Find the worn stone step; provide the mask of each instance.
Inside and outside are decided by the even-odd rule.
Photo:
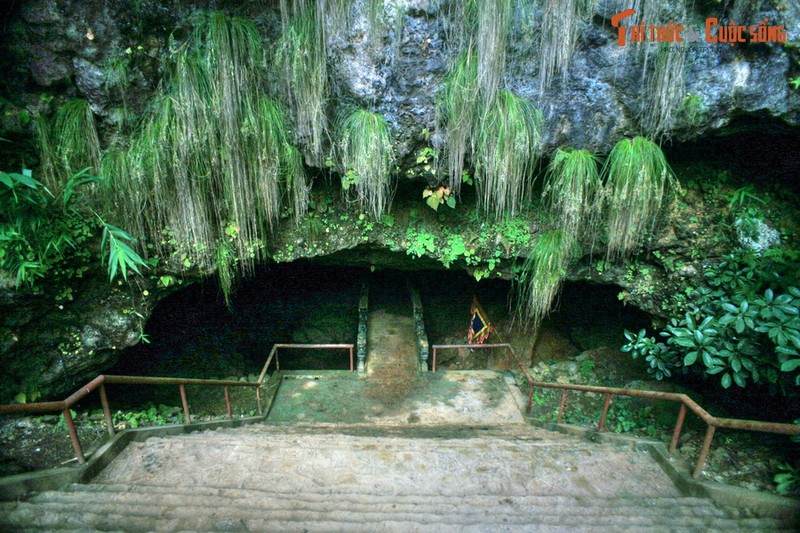
[[[463,497],[403,495],[379,495],[367,493],[354,493],[306,492],[302,493],[249,491],[240,489],[224,489],[213,487],[179,488],[149,486],[91,485],[70,486],[64,491],[42,493],[31,499],[32,503],[79,503],[90,501],[94,504],[112,504],[122,501],[132,505],[165,506],[187,504],[212,507],[223,505],[240,506],[239,502],[258,502],[246,504],[247,509],[254,507],[261,510],[293,508],[314,509],[327,509],[333,505],[354,512],[387,512],[456,511],[470,513],[472,509],[496,507],[504,511],[515,512],[537,506],[542,514],[552,514],[568,507],[584,508],[587,513],[614,514],[637,513],[643,515],[661,515],[665,509],[675,508],[675,501],[680,501],[681,513],[695,516],[726,517],[725,513],[709,504],[706,500],[695,498],[668,499],[664,498],[632,498],[592,499],[556,496],[498,497],[494,495],[474,495]]]
[[[91,500],[78,503],[54,502],[23,502],[18,504],[0,520],[0,525],[10,529],[31,528],[144,531],[285,530],[296,530],[301,526],[308,531],[440,531],[451,528],[480,531],[562,530],[591,530],[640,531],[652,528],[673,531],[775,531],[779,526],[775,521],[756,519],[734,521],[708,512],[706,506],[671,500],[656,508],[659,512],[646,516],[640,514],[647,506],[632,499],[625,507],[616,507],[601,499],[594,502],[576,501],[570,506],[520,506],[517,513],[507,513],[504,505],[468,510],[458,509],[453,512],[431,512],[425,506],[405,513],[390,509],[385,512],[375,508],[369,511],[349,507],[346,501],[324,502],[331,508],[320,512],[301,505],[288,509],[265,509],[258,505],[247,506],[219,505],[172,505],[166,501],[160,504],[149,501],[132,502],[122,498],[116,506]]]
[[[203,435],[214,435],[220,438],[248,439],[253,437],[262,438],[266,436],[331,435],[341,435],[375,437],[400,436],[407,438],[442,439],[454,439],[484,437],[489,437],[508,440],[512,439],[537,440],[552,442],[578,441],[574,437],[534,427],[527,424],[502,424],[487,426],[418,425],[414,424],[401,425],[349,424],[319,424],[255,424],[240,428],[212,430],[169,437],[169,440],[186,440],[191,441]]]
[[[204,442],[188,445],[177,443],[134,443],[96,478],[96,482],[183,486],[205,485],[270,490],[280,485],[301,493],[310,482],[327,486],[334,490],[355,490],[362,486],[381,493],[438,494],[463,496],[475,493],[489,493],[507,495],[551,494],[596,495],[681,496],[673,484],[646,453],[599,447],[588,443],[582,447],[540,446],[536,443],[501,443],[488,439],[471,439],[432,446],[429,442],[405,439],[376,439],[339,436],[335,439],[308,439],[287,447],[267,446],[256,449],[237,446],[217,446]]]

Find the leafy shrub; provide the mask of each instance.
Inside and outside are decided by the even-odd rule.
[[[645,356],[650,366],[649,370],[658,380],[670,376],[675,368],[693,369],[711,376],[719,376],[721,386],[728,389],[733,383],[744,388],[749,382],[776,385],[784,392],[787,381],[800,386],[800,291],[798,283],[798,262],[794,254],[778,250],[760,257],[750,254],[740,257],[728,256],[726,260],[705,271],[709,286],[698,290],[692,295],[694,300],[683,317],[674,317],[660,335],[665,342],[657,342],[643,330],[636,334],[625,331],[627,342],[622,349],[636,357]]]
[[[0,203],[6,207],[0,214],[0,268],[14,274],[16,287],[24,285],[32,286],[38,278],[43,278],[52,267],[66,257],[67,252],[81,248],[91,235],[92,227],[72,205],[79,187],[100,180],[85,169],[71,176],[64,186],[59,200],[26,170],[21,173],[10,173],[0,172]],[[102,217],[94,213],[103,231],[101,250],[107,261],[108,272],[112,281],[119,271],[126,280],[128,270],[138,271],[145,261],[124,241],[133,242],[133,238],[124,231],[105,222]]]

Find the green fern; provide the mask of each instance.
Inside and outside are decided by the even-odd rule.
[[[103,229],[101,244],[101,253],[106,259],[110,281],[114,280],[119,272],[127,282],[128,269],[141,275],[139,267],[147,267],[145,262],[136,251],[131,248],[128,243],[132,243],[136,240],[123,230],[107,223],[98,215],[97,217]]]
[[[665,196],[670,188],[677,184],[660,146],[640,136],[633,139],[622,139],[614,146],[605,163],[603,170],[605,176],[608,199],[608,255],[612,258],[618,258],[626,255],[639,245],[646,234],[652,233]]]

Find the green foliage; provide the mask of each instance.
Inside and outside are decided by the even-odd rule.
[[[682,109],[682,100],[685,94],[685,62],[687,54],[674,50],[675,43],[661,43],[655,55],[652,71],[647,71],[647,60],[644,64],[644,92],[645,96],[642,112],[641,122],[644,134],[650,139],[656,139],[668,134],[674,125],[676,117]],[[701,118],[696,108],[688,110],[695,114],[691,117],[695,120]],[[690,101],[690,105],[695,103]]]
[[[66,419],[63,413],[62,413],[59,418],[58,422],[56,424],[53,428],[54,433],[62,433],[67,431]],[[73,422],[77,416],[77,412],[71,409],[69,410],[72,420],[73,418]]]
[[[674,177],[659,146],[643,137],[636,137],[632,139],[622,139],[614,146],[605,163],[603,170],[605,175],[608,198],[608,255],[614,259],[627,255],[640,243],[644,235],[651,233],[654,228],[668,188],[677,185]]]
[[[447,170],[449,175],[449,188],[454,196],[459,194],[462,183],[470,180],[469,175],[464,179],[467,155],[475,168],[475,183],[479,193],[478,202],[482,209],[499,217],[508,212],[513,216],[524,205],[529,193],[528,177],[535,165],[540,148],[543,117],[541,112],[528,101],[509,91],[487,86],[487,81],[482,75],[480,49],[468,47],[458,58],[447,77],[437,105],[437,110],[445,137]]]
[[[72,99],[59,108],[52,122],[41,118],[37,120],[36,127],[40,155],[43,180],[48,189],[56,193],[60,192],[69,178],[81,169],[88,167],[98,169],[100,160],[100,147],[93,114],[87,101],[82,99]]]
[[[665,344],[656,342],[655,338],[651,337],[647,337],[646,332],[643,328],[637,335],[625,329],[624,336],[629,341],[620,349],[624,352],[630,353],[633,358],[638,358],[640,355],[645,357],[648,364],[648,373],[652,375],[659,380],[670,377],[675,367],[679,365],[678,356],[669,350]]]
[[[178,412],[178,408],[161,405],[157,407],[153,405],[148,405],[145,410],[139,411],[118,411],[112,414],[112,421],[115,427],[122,429],[135,429],[140,427],[166,425],[172,422],[171,418]]]
[[[542,17],[540,39],[540,85],[542,93],[548,88],[552,80],[556,75],[560,76],[562,83],[566,82],[568,74],[568,69],[579,34],[579,23],[588,21],[592,16],[595,0],[556,0],[545,3]]]
[[[707,107],[702,97],[695,94],[687,94],[681,102],[678,114],[686,126],[690,128],[697,128],[704,123]]]
[[[574,237],[562,230],[557,229],[548,231],[538,235],[525,262],[518,286],[518,313],[525,322],[532,321],[536,328],[548,313],[551,305],[560,288],[566,269],[573,260],[577,258],[579,251],[578,245]]]
[[[752,202],[763,204],[767,203],[763,199],[753,192],[755,187],[751,184],[750,185],[744,186],[736,190],[728,196],[729,200],[728,207],[729,210],[739,210],[748,207]]]
[[[417,258],[421,257],[427,253],[433,253],[436,249],[436,237],[432,234],[424,230],[417,230],[411,227],[409,227],[406,234],[406,238],[408,242],[406,253],[417,257]]]
[[[139,267],[146,267],[144,260],[127,244],[135,241],[135,239],[121,229],[107,223],[99,216],[97,216],[103,229],[101,244],[101,255],[107,256],[107,264],[110,281],[115,280],[118,271],[122,274],[123,278],[127,281],[127,272],[129,269],[141,275]]]
[[[0,202],[5,208],[0,214],[0,268],[14,274],[16,286],[31,286],[67,256],[86,245],[91,229],[78,210],[71,207],[77,190],[81,186],[98,181],[96,177],[89,175],[86,168],[67,180],[60,199],[56,197],[26,170],[21,173],[10,173],[0,172]]]
[[[780,466],[780,472],[774,476],[774,481],[776,484],[776,490],[779,494],[784,495],[788,494],[800,488],[800,466],[793,466],[787,463],[785,463]]]
[[[231,246],[229,241],[220,241],[215,252],[215,264],[219,283],[226,305],[231,307],[231,296],[236,278],[233,267],[236,259],[235,254]]]
[[[498,218],[506,214],[513,216],[521,211],[530,196],[530,183],[529,178],[535,166],[538,153],[541,147],[541,133],[543,125],[542,113],[527,100],[516,95],[510,91],[502,90],[489,105],[481,121],[473,158],[476,166],[476,187],[478,191],[478,205],[484,212],[493,214]]]
[[[343,187],[348,190],[351,184],[355,186],[355,193],[361,210],[370,213],[377,221],[389,207],[392,193],[391,172],[394,156],[388,124],[381,115],[364,110],[350,108],[342,111],[337,119],[340,142],[340,157],[341,167],[345,169],[347,182],[343,182]]]
[[[546,175],[543,194],[543,200],[556,222],[556,226],[577,239],[587,230],[593,232],[602,208],[602,198],[603,188],[596,158],[589,151],[564,148],[557,150],[551,161]]]
[[[744,388],[748,382],[773,384],[785,393],[787,382],[800,386],[800,291],[798,284],[799,265],[796,257],[775,254],[758,257],[750,255],[742,257],[731,257],[705,272],[710,288],[701,289],[692,295],[692,301],[683,317],[673,317],[661,335],[666,342],[656,342],[654,338],[647,338],[643,329],[638,335],[626,332],[627,343],[622,349],[634,356],[645,355],[656,378],[669,377],[675,368],[691,369],[710,376],[717,376],[724,389],[734,384]]]
[[[592,374],[594,370],[596,365],[595,361],[590,359],[585,359],[587,360],[582,361],[579,368],[579,373],[584,379],[588,379]]]
[[[276,220],[285,212],[292,212],[297,222],[303,219],[307,205],[308,188],[300,154],[291,146],[285,114],[281,105],[264,94],[265,56],[259,31],[249,22],[217,12],[197,14],[191,21],[192,31],[186,40],[172,45],[160,91],[143,122],[133,136],[128,151],[109,151],[101,164],[110,184],[106,203],[125,215],[125,223],[132,235],[153,237],[169,231],[171,239],[154,239],[152,253],[163,258],[178,254],[184,264],[201,268],[218,268],[217,244],[224,241],[234,254],[240,272],[247,273],[255,261],[263,257],[265,243]],[[233,236],[225,232],[230,226],[236,229]]]
[[[288,19],[276,48],[275,65],[279,78],[283,83],[283,91],[295,118],[296,135],[314,157],[321,157],[327,129],[327,121],[325,110],[328,94],[327,64],[324,31],[325,18],[319,19],[317,7],[300,1],[293,11],[294,15]]]
[[[477,55],[477,73],[482,97],[485,102],[493,102],[500,88],[505,68],[508,31],[512,14],[512,0],[498,0],[490,2],[478,0],[466,0],[466,23],[472,25],[474,29],[471,36]]]
[[[423,190],[423,197],[426,201],[427,205],[437,212],[440,205],[444,204],[451,208],[455,208],[456,204],[455,196],[453,196],[448,188],[442,186],[437,188],[427,188]]]
[[[467,50],[459,56],[444,81],[444,88],[437,104],[437,110],[439,114],[439,122],[447,125],[443,129],[447,148],[446,152],[447,168],[450,178],[449,187],[455,195],[459,194],[465,171],[465,161],[471,145],[473,133],[477,131],[478,123],[482,108],[482,102],[479,97],[477,59],[473,50]]]

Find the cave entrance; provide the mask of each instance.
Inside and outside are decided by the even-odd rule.
[[[368,284],[370,291],[370,311],[381,307],[399,315],[411,315],[410,287],[416,288],[422,300],[425,326],[430,344],[459,344],[466,343],[472,297],[476,295],[497,329],[490,342],[515,342],[524,361],[567,359],[583,351],[605,346],[616,349],[622,344],[622,331],[650,326],[648,315],[621,303],[617,297],[619,287],[575,282],[566,284],[555,309],[545,321],[536,339],[515,320],[509,304],[512,285],[510,281],[498,279],[478,281],[463,271],[424,270],[418,271],[386,270],[330,265],[312,261],[297,261],[262,268],[252,278],[243,281],[233,298],[231,308],[226,308],[215,280],[192,285],[171,295],[158,304],[144,330],[149,343],[141,343],[125,351],[110,373],[140,375],[209,378],[223,378],[258,375],[273,343],[356,343],[358,327],[358,304],[362,286]],[[348,370],[349,362],[346,352],[321,350],[292,350],[281,353],[281,368],[287,370]],[[476,352],[461,362],[442,360],[442,368],[485,369],[491,365]]]

